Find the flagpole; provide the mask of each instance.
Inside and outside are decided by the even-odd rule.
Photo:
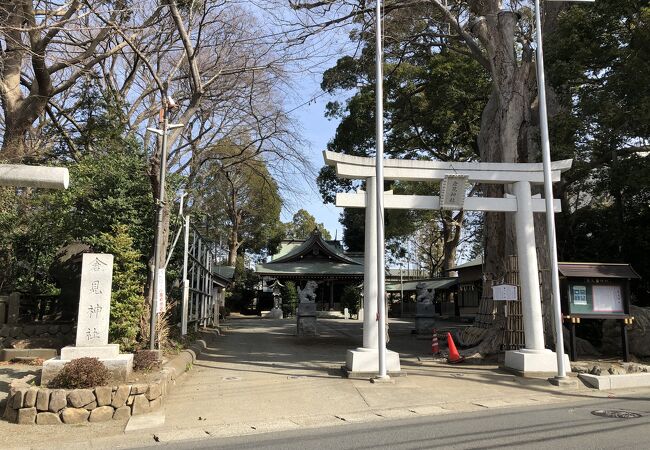
[[[377,242],[377,299],[378,341],[378,379],[388,379],[386,367],[386,315],[385,292],[385,249],[384,226],[384,206],[383,199],[384,183],[383,160],[383,74],[382,65],[383,61],[381,15],[381,0],[377,0],[376,7],[376,178]]]

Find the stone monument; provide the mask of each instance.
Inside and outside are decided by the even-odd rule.
[[[133,360],[133,354],[119,354],[119,344],[108,344],[108,338],[110,311],[113,262],[113,255],[105,254],[83,253],[80,288],[76,341],[76,345],[62,348],[60,357],[55,358],[45,361],[43,367],[41,385],[47,385],[69,360],[85,357],[92,357],[97,358],[106,365],[112,376],[116,381],[126,381],[132,370]]]
[[[283,319],[282,302],[281,292],[280,288],[284,286],[277,280],[272,284],[273,299],[274,303],[271,311],[269,317],[275,319]]]
[[[417,303],[416,307],[415,328],[416,335],[431,335],[435,325],[434,312],[434,293],[433,289],[428,289],[426,283],[421,282],[416,285],[416,297]]]
[[[317,336],[316,291],[318,285],[317,281],[308,280],[304,288],[297,287],[299,302],[297,310],[297,336]]]
[[[7,311],[6,324],[17,324],[19,320],[20,310],[20,299],[21,301],[20,293],[15,292],[8,295],[7,307]]]

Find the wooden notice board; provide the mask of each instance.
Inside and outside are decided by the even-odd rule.
[[[568,314],[582,317],[607,315],[616,316],[627,316],[629,309],[628,301],[625,290],[625,285],[621,283],[603,284],[605,283],[595,283],[585,280],[573,281],[568,282]]]
[[[630,314],[630,280],[640,278],[629,264],[611,263],[568,263],[559,263],[559,269],[561,277],[562,309],[564,321],[568,322],[570,333],[570,358],[575,361],[577,357],[576,340],[576,327],[584,320],[616,320],[620,323],[622,350],[624,360],[629,361],[629,354],[626,325],[630,324],[634,319]]]

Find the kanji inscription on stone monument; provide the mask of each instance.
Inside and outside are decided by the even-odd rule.
[[[87,253],[83,255],[80,289],[80,295],[76,342],[76,347],[89,346],[99,346],[108,344],[108,338],[113,262],[113,254],[99,254]]]

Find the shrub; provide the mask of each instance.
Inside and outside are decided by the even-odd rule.
[[[347,307],[350,315],[357,315],[360,307],[362,298],[361,297],[360,291],[356,286],[349,285],[344,288],[340,301],[341,313]]]
[[[282,301],[283,299],[282,307],[285,317],[295,316],[298,303],[298,296],[296,287],[294,282],[288,281],[281,289]]]
[[[111,376],[105,365],[96,358],[85,357],[83,358],[75,359],[64,365],[63,369],[59,372],[49,384],[49,387],[58,388],[74,389],[79,388],[88,388],[105,385]]]
[[[158,358],[158,352],[149,350],[143,350],[135,353],[134,358],[133,364],[135,370],[140,371],[147,371],[160,368],[160,362]]]
[[[139,319],[143,313],[145,300],[143,290],[146,279],[146,269],[144,264],[140,261],[141,257],[140,253],[133,248],[134,242],[128,232],[128,227],[122,223],[114,226],[111,233],[102,233],[94,239],[93,247],[98,251],[115,255],[113,272],[111,302],[109,336],[110,342],[119,344],[122,351],[133,351],[137,346],[140,327]]]
[[[174,329],[174,314],[177,309],[176,304],[168,295],[166,305],[164,311],[159,311],[156,322],[155,335],[158,344],[157,348],[166,351],[175,344],[170,339]],[[148,302],[144,305],[142,314],[140,317],[140,334],[141,342],[150,342],[150,320],[151,314],[150,310],[151,304]]]

